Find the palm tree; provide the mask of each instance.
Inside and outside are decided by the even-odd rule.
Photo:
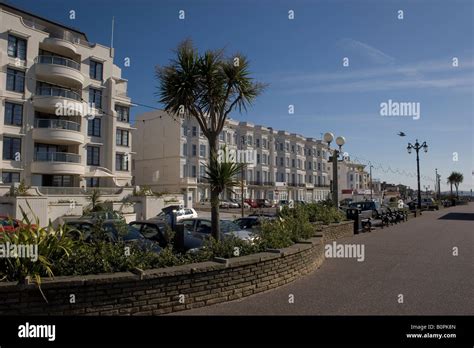
[[[243,170],[247,165],[244,163],[238,163],[229,154],[226,146],[223,146],[219,152],[218,158],[211,161],[207,164],[204,164],[206,168],[206,178],[210,184],[211,190],[215,190],[222,194],[223,191],[234,193],[232,188],[240,185],[240,181],[236,178]]]
[[[451,186],[451,196],[453,195],[452,192],[452,188],[453,184],[454,184],[456,191],[456,197],[459,198],[458,190],[460,182],[461,183],[462,183],[464,178],[462,173],[453,171],[449,176],[447,179],[448,182]]]
[[[209,50],[200,56],[190,40],[186,40],[178,45],[175,59],[171,60],[170,65],[156,68],[156,76],[159,82],[158,90],[159,102],[164,105],[164,109],[173,117],[192,117],[196,119],[202,131],[209,143],[210,166],[213,170],[217,168],[218,152],[218,137],[230,112],[236,109],[240,112],[247,109],[266,86],[254,81],[250,76],[248,59],[239,53],[230,58],[224,57],[223,50]],[[218,240],[220,236],[219,217],[219,197],[222,187],[214,184],[211,188],[211,210],[212,232],[213,237]]]

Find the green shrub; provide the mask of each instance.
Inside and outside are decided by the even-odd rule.
[[[312,203],[305,206],[308,216],[310,222],[317,222],[319,221],[325,224],[336,223],[343,221],[345,219],[345,215],[338,209],[330,205],[325,202],[319,202],[317,203]]]
[[[20,246],[31,246],[37,249],[37,260],[19,255],[0,258],[0,279],[8,281],[23,281],[28,277],[35,281],[39,286],[41,282],[41,277],[50,277],[54,276],[53,265],[56,260],[66,257],[72,252],[75,242],[67,235],[66,230],[62,227],[54,229],[50,226],[46,228],[41,228],[34,225],[27,221],[25,225],[20,225],[18,229],[14,232],[6,232],[0,231],[0,241],[6,246],[10,246],[15,245],[16,249]]]
[[[289,232],[287,228],[287,224],[283,221],[277,220],[272,221],[265,221],[261,223],[260,229],[258,233],[259,237],[259,246],[261,250],[270,249],[275,249],[287,247],[294,243],[291,237],[290,230]]]

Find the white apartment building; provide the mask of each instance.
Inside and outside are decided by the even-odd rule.
[[[113,64],[114,50],[96,43],[88,42],[86,34],[79,31],[0,2],[0,116],[0,152],[2,156],[0,163],[2,183],[9,184],[24,180],[26,184],[40,187],[50,192],[49,188],[66,187],[121,186],[131,183],[131,169],[128,164],[131,151],[131,127],[129,121],[131,100],[127,95],[127,81],[121,78],[121,69]]]
[[[229,150],[249,151],[255,155],[254,164],[247,166],[244,175],[244,197],[253,199],[264,198],[275,200],[286,199],[312,201],[327,199],[329,193],[328,158],[327,146],[318,140],[282,131],[276,131],[269,127],[228,119],[219,137],[221,146],[226,145]],[[160,192],[186,192],[191,194],[194,202],[209,198],[210,194],[209,186],[205,178],[205,165],[209,159],[209,148],[208,141],[203,135],[195,118],[174,118],[163,111],[154,111],[137,116],[134,135],[132,171],[135,185],[146,185]],[[236,199],[241,196],[241,187],[234,187]]]
[[[358,163],[351,162],[349,157],[342,160],[338,160],[338,197],[339,201],[345,198],[356,198],[353,196],[359,196],[368,198],[370,195],[370,177],[369,173],[365,171],[365,165]],[[330,180],[332,180],[332,162],[329,163]]]

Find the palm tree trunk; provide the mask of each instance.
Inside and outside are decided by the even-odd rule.
[[[458,189],[459,183],[455,183],[456,195],[457,199],[459,199]]]
[[[452,198],[453,194],[453,187],[452,189],[453,184],[454,183],[450,182],[450,194]]]
[[[211,188],[211,225],[212,237],[218,241],[220,238],[220,227],[219,204],[219,188]],[[210,156],[210,161],[217,161],[218,157],[217,158],[218,148],[218,139],[217,135],[211,135],[208,140],[209,140],[209,144],[210,148],[209,152]]]

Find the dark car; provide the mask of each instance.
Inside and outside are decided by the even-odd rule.
[[[272,206],[271,202],[267,199],[257,199],[256,202],[258,208],[268,208],[272,207]]]
[[[276,219],[276,216],[272,215],[253,215],[242,218],[241,218],[234,220],[234,223],[238,225],[242,230],[252,230],[259,227],[262,223],[264,221],[270,221]]]
[[[109,220],[102,223],[101,230],[104,234],[103,238],[111,243],[115,243],[122,241],[128,244],[133,244],[142,250],[147,250],[158,253],[162,250],[158,243],[152,241],[145,238],[138,229],[130,225],[118,223],[114,220]],[[82,237],[85,242],[93,242],[99,236],[94,236],[94,231],[96,227],[96,221],[73,220],[66,223],[66,226],[72,229],[69,233],[78,238]],[[80,232],[81,235],[75,234],[75,232]]]
[[[360,213],[362,218],[370,218],[375,219],[379,218],[382,214],[387,212],[386,208],[382,206],[381,205],[380,203],[372,201],[363,201],[361,202],[353,202],[349,204],[349,208],[356,208],[360,210],[361,211]]]
[[[180,222],[180,224],[184,225],[184,245],[183,247],[185,251],[190,250],[195,250],[201,248],[205,240],[211,237],[212,233],[211,224],[211,219],[206,219],[198,218],[196,219],[185,219]],[[252,243],[254,242],[254,237],[251,232],[243,230],[236,224],[228,220],[220,220],[221,238],[225,238],[230,236],[234,236],[242,240]]]
[[[150,221],[134,221],[129,223],[129,225],[136,229],[140,231],[143,236],[148,239],[158,243],[160,247],[165,248],[169,244],[170,240],[170,236],[169,234],[170,228],[165,222],[161,221],[154,221],[148,220]]]
[[[424,210],[439,210],[439,206],[433,198],[422,198],[421,203],[421,209]],[[416,199],[408,203],[408,206],[410,210],[414,210],[418,208],[418,200]]]

